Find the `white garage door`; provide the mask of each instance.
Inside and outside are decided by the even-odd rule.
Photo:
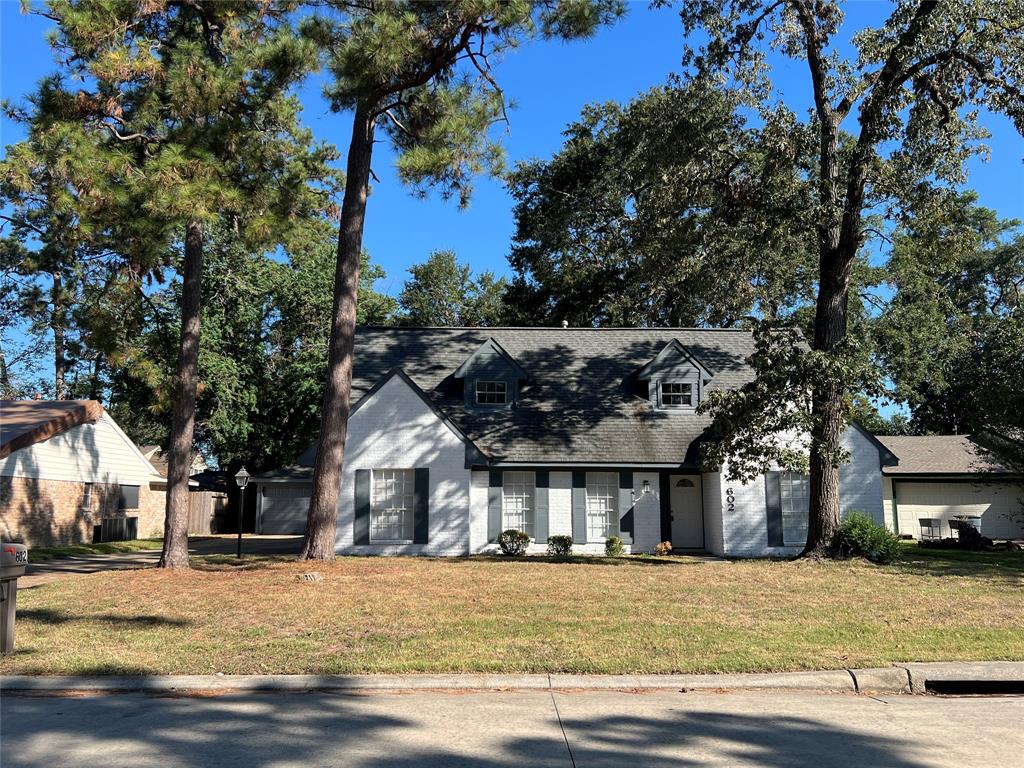
[[[1021,504],[1024,495],[1020,486],[1007,484],[978,484],[966,482],[918,482],[894,481],[894,488],[900,532],[917,538],[920,534],[919,518],[942,519],[942,536],[950,536],[948,521],[958,515],[980,515],[982,534],[993,539],[1024,537],[1024,523]]]
[[[293,485],[262,485],[262,520],[261,533],[270,534],[302,534],[305,530],[311,488],[309,484]]]

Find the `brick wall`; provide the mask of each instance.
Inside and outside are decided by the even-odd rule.
[[[93,541],[93,525],[98,525],[103,517],[138,516],[138,535],[144,537],[162,535],[164,492],[143,486],[139,490],[139,510],[117,510],[121,487],[116,484],[93,484],[91,502],[85,506],[85,483],[79,482],[0,476],[0,535],[4,540],[21,541],[36,547],[60,545]]]

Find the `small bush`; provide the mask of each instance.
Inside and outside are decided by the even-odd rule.
[[[878,525],[870,515],[859,511],[852,511],[843,521],[834,543],[836,553],[842,557],[863,557],[873,562],[882,564],[891,563],[899,557],[901,546],[899,537],[882,525]]]
[[[605,554],[609,557],[618,557],[624,555],[624,543],[623,539],[617,536],[612,536],[607,538],[605,545]]]
[[[524,555],[530,542],[530,537],[525,533],[521,531],[513,529],[507,529],[500,534],[497,539],[497,543],[502,553],[509,556],[520,556]]]
[[[573,542],[572,537],[567,535],[556,535],[549,537],[547,551],[548,555],[558,557],[568,557],[571,553]]]
[[[672,542],[668,541],[663,541],[656,545],[654,551],[655,555],[662,556],[671,555],[673,550]]]

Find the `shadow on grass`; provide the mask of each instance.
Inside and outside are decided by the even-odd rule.
[[[244,555],[242,559],[238,559],[235,555],[219,554],[196,556],[190,556],[190,566],[193,570],[208,572],[255,571],[264,570],[278,563],[296,562],[296,557],[287,555]]]
[[[903,559],[895,564],[902,569],[916,574],[935,576],[965,576],[986,579],[1007,579],[1018,581],[1024,578],[1024,551],[984,552],[938,549],[911,545],[906,548],[903,554]]]
[[[404,768],[450,765],[502,768],[579,765],[594,766],[642,765],[648,768],[672,768],[715,762],[715,758],[778,768],[832,767],[921,768],[926,764],[911,754],[915,741],[853,728],[823,714],[782,716],[770,711],[726,711],[700,703],[643,708],[624,698],[603,707],[560,696],[562,732],[548,694],[361,696],[312,693],[290,695],[232,694],[210,697],[149,696],[130,694],[67,698],[11,696],[4,701],[2,759],[29,768],[53,766],[53,751],[39,746],[61,744],[60,760],[69,765],[137,766],[146,763],[183,766],[240,765],[261,768],[288,764],[313,766],[352,765]],[[953,723],[945,730],[947,739],[970,739],[967,726]]]
[[[50,609],[34,608],[18,609],[18,619],[33,621],[54,626],[80,622],[95,622],[119,625],[120,628],[130,628],[181,627],[192,626],[194,622],[188,620],[171,618],[154,615],[120,615],[107,613],[103,614],[78,614],[68,611],[58,611]]]
[[[559,557],[544,555],[535,555],[513,556],[494,554],[485,554],[459,558],[453,558],[451,562],[474,563],[526,563],[568,565],[641,566],[676,566],[705,564],[711,562],[727,562],[726,560],[712,556],[692,555],[673,556],[633,555],[614,557],[591,555],[574,555],[567,557]]]

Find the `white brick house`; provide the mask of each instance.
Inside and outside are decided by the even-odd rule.
[[[726,472],[703,472],[699,465],[699,448],[711,421],[695,409],[710,391],[742,386],[754,377],[747,360],[753,349],[752,336],[746,331],[689,329],[361,328],[357,335],[353,396],[337,523],[337,551],[342,554],[464,555],[492,550],[497,533],[508,528],[524,529],[534,540],[533,551],[543,550],[550,535],[571,535],[576,552],[602,552],[608,535],[622,536],[631,551],[651,551],[664,540],[679,549],[733,556],[781,556],[799,553],[807,534],[807,478],[773,471],[749,484],[730,482]],[[265,532],[303,532],[314,456],[312,446],[295,466],[258,476],[258,529]],[[884,522],[881,465],[893,457],[875,438],[854,425],[843,437],[850,459],[841,469],[842,510],[859,509]]]

